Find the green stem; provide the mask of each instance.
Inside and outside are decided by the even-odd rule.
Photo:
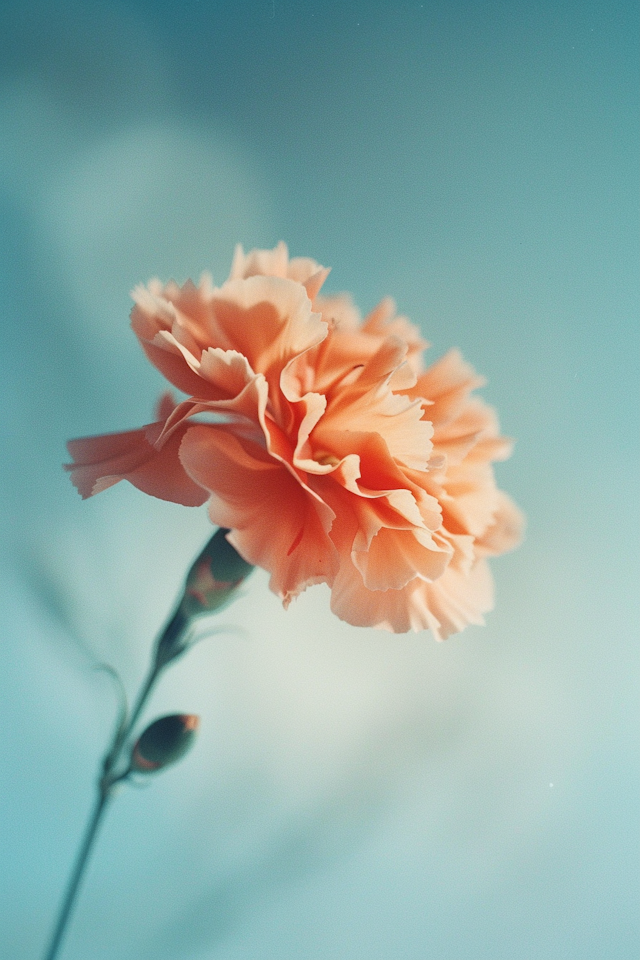
[[[136,723],[162,668],[154,657],[154,662],[140,691],[134,707],[125,725],[116,731],[112,744],[105,756],[102,766],[102,773],[98,783],[98,796],[84,835],[68,885],[49,947],[43,960],[55,960],[66,929],[99,827],[108,802],[112,795],[115,785],[128,777],[128,768],[118,774],[114,771],[121,760],[122,751]]]
[[[219,528],[194,563],[188,575],[183,596],[156,643],[151,666],[130,715],[121,718],[102,763],[96,804],[86,829],[68,885],[57,922],[45,960],[55,960],[68,923],[104,811],[117,783],[125,781],[131,773],[131,758],[124,759],[125,749],[153,686],[165,667],[173,660],[181,656],[189,649],[188,628],[192,617],[221,609],[228,602],[238,586],[253,569],[252,565],[243,560],[226,539],[227,529]],[[204,589],[204,600],[199,598]],[[193,597],[198,598],[194,607]]]
[[[144,682],[132,711],[123,727],[116,732],[112,746],[106,755],[103,765],[104,781],[109,780],[118,761],[123,748],[133,729],[162,669],[155,660]]]
[[[50,945],[45,956],[45,960],[53,960],[57,955],[76,897],[77,892],[105,809],[111,794],[111,789],[100,789],[97,800],[86,830],[67,889]]]

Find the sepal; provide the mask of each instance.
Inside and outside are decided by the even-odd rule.
[[[226,606],[239,586],[253,570],[253,566],[242,558],[226,537],[228,530],[221,527],[209,541],[192,566],[187,577],[181,609],[186,616],[191,617],[206,613],[212,613]]]
[[[180,714],[165,716],[153,722],[141,735],[133,746],[129,768],[130,772],[146,774],[156,772],[180,760],[192,746],[199,726],[199,717],[195,715]]]

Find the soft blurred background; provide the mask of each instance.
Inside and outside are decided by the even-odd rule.
[[[639,955],[638,637],[638,9],[632,0],[356,2],[161,0],[2,1],[0,11],[0,321],[2,325],[1,778],[1,955],[9,960],[41,957],[91,804],[96,771],[116,714],[117,692],[97,662],[114,665],[133,694],[188,564],[211,533],[205,512],[152,500],[124,483],[83,504],[61,469],[67,438],[148,423],[161,383],[128,329],[129,289],[153,275],[182,281],[207,269],[224,281],[234,245],[273,246],[279,240],[333,268],[327,289],[352,291],[363,311],[390,293],[430,340],[433,359],[455,344],[488,380],[483,396],[499,408],[504,431],[518,440],[513,460],[499,466],[499,480],[529,514],[528,538],[520,550],[493,563],[499,602],[486,623],[438,646],[429,635],[399,637],[349,627],[330,616],[325,590],[312,589],[284,614],[260,572],[220,621],[225,628],[167,673],[146,716],[183,710],[202,714],[201,736],[188,758],[143,789],[123,789],[104,824],[63,952],[66,960],[636,960]]]

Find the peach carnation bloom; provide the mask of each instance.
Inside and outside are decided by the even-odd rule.
[[[395,316],[393,303],[386,299],[362,321],[347,295],[324,297],[319,292],[329,271],[307,258],[290,258],[283,242],[273,250],[236,251],[229,279],[218,289],[205,274],[198,285],[152,282],[133,292],[132,326],[149,360],[188,398],[176,404],[168,393],[160,401],[156,421],[135,431],[70,441],[71,478],[84,498],[125,479],[150,495],[195,507],[208,500],[211,522],[231,530],[227,537],[244,559],[270,572],[270,588],[287,604],[310,584],[325,582],[331,587],[331,610],[351,624],[400,631],[430,629],[438,640],[482,620],[493,604],[493,584],[486,558],[516,546],[524,523],[517,506],[496,487],[491,462],[509,457],[512,444],[500,436],[495,412],[471,392],[483,382],[454,349],[425,371],[421,354],[427,345],[407,319]]]

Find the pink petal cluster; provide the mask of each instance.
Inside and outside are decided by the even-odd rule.
[[[290,258],[282,242],[273,250],[236,251],[229,279],[217,289],[206,274],[198,285],[152,282],[133,291],[132,326],[149,360],[188,398],[176,404],[168,393],[159,401],[158,420],[138,430],[70,441],[71,478],[84,498],[126,479],[147,494],[193,507],[208,501],[212,523],[231,529],[228,538],[244,559],[270,572],[270,588],[287,604],[309,585],[324,582],[331,587],[331,610],[351,624],[400,631],[429,629],[440,640],[472,623],[481,623],[493,604],[493,585],[486,558],[514,547],[521,537],[523,517],[510,499],[496,487],[491,462],[509,457],[511,443],[500,436],[495,412],[471,392],[483,383],[455,349],[424,371],[422,363],[423,342],[417,330],[386,299],[362,321],[347,295],[323,296],[319,293],[328,271],[309,258]]]

